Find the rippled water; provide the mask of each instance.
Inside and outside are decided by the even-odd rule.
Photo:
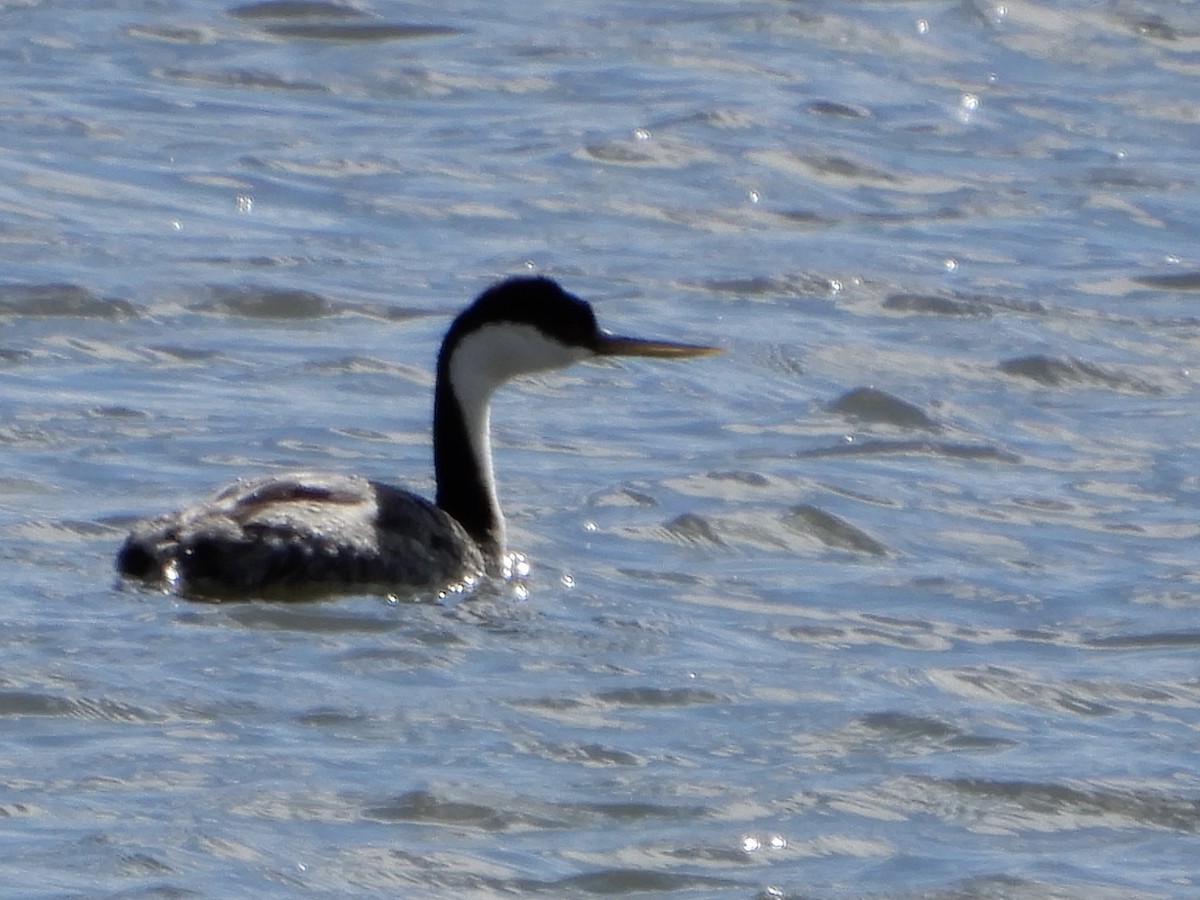
[[[220,8],[193,2],[1,5],[4,137],[0,154],[0,560],[1,877],[7,897],[376,896],[1075,898],[1191,897],[1200,883],[1198,435],[1200,11],[1182,3],[650,3],[410,6],[272,2]],[[524,581],[423,605],[361,596],[307,604],[198,604],[118,584],[111,563],[126,524],[249,473],[314,466],[402,480],[429,493],[428,416],[433,352],[450,315],[496,276],[533,269],[559,277],[617,330],[722,343],[720,359],[585,366],[510,388],[495,407],[498,471],[514,543],[534,564]]]

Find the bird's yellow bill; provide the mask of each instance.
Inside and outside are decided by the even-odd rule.
[[[681,358],[714,355],[724,352],[722,348],[711,346],[653,340],[602,334],[592,349],[600,355],[653,357],[662,358]]]

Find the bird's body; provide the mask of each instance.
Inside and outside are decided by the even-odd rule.
[[[344,588],[414,592],[437,590],[472,581],[495,565],[457,521],[433,503],[402,488],[356,476],[314,472],[299,472],[240,480],[202,502],[136,523],[119,555],[118,564],[123,574],[179,587],[194,595],[304,596],[308,592]]]
[[[415,593],[445,589],[500,570],[506,549],[504,522],[497,499],[490,448],[489,413],[491,395],[498,386],[519,375],[563,367],[581,359],[603,355],[682,357],[717,352],[715,348],[615,337],[599,330],[590,306],[545,278],[516,278],[490,288],[457,318],[445,336],[438,361],[434,408],[434,458],[437,487],[436,504],[400,488],[356,476],[303,472],[241,480],[198,504],[136,523],[117,557],[121,573],[198,595],[297,597],[337,590],[370,590]]]

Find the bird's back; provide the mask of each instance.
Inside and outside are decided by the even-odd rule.
[[[481,574],[487,566],[479,547],[455,520],[431,502],[402,489],[359,477],[317,473],[293,473],[240,481],[201,503],[136,523],[120,552],[117,567],[125,575],[170,585],[186,593],[219,597],[250,595],[289,597],[311,592],[345,589],[416,593],[449,587]]]

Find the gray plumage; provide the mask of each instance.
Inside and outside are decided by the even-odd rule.
[[[326,590],[334,588],[423,591],[447,587],[483,575],[489,564],[479,546],[452,517],[427,500],[402,489],[356,476],[321,473],[289,473],[239,481],[200,503],[136,523],[119,556],[119,568],[127,575],[179,586],[196,595],[252,594],[265,596],[279,591],[294,599],[306,589]]]

